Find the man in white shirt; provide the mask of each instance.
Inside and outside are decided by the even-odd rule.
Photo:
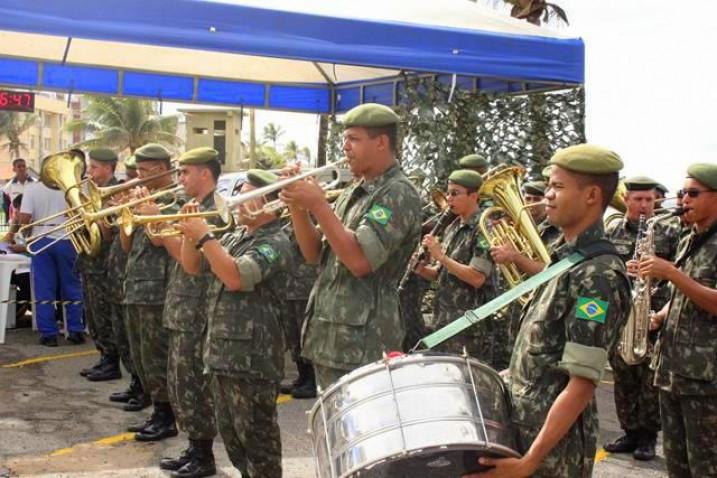
[[[20,195],[23,194],[25,187],[35,182],[35,180],[27,174],[27,170],[26,161],[21,158],[15,158],[12,163],[12,168],[15,176],[8,181],[1,189],[6,197],[4,203],[4,208],[6,213],[6,217],[11,220],[15,216],[15,212],[12,206],[13,201]]]

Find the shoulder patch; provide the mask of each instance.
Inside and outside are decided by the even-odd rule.
[[[483,235],[481,234],[480,233],[477,243],[478,247],[484,250],[490,249],[490,245]]]
[[[594,298],[584,297],[578,297],[575,316],[579,319],[598,322],[599,323],[604,324],[606,320],[606,315],[608,308],[608,302]]]
[[[384,226],[388,223],[392,216],[392,211],[386,207],[376,204],[374,204],[369,210],[366,215],[371,220],[379,224]]]
[[[269,263],[273,263],[279,256],[278,252],[270,245],[265,243],[258,246],[257,250],[260,254],[266,258]]]

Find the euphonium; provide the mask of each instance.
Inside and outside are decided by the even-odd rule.
[[[513,245],[517,251],[533,260],[541,261],[547,265],[550,261],[550,256],[541,238],[533,219],[524,203],[520,190],[520,178],[524,172],[524,168],[517,166],[499,166],[492,169],[483,175],[483,183],[479,191],[480,197],[490,197],[496,205],[485,210],[481,215],[479,225],[482,233],[491,246],[499,246],[509,243]],[[499,269],[511,288],[514,287],[525,279],[525,275],[513,264],[499,264]],[[503,217],[496,220],[494,216],[499,215]]]
[[[633,282],[632,301],[632,307],[627,322],[622,331],[618,347],[620,355],[625,363],[629,365],[639,364],[647,358],[649,346],[649,330],[651,310],[651,277],[643,277],[638,274]],[[644,214],[640,216],[633,260],[637,260],[646,255],[654,255],[654,221],[646,229],[646,222]]]

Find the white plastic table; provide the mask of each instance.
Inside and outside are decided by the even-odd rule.
[[[9,305],[6,301],[10,298],[11,277],[13,272],[22,269],[30,270],[31,258],[21,254],[0,254],[0,302],[0,330],[0,344],[4,343],[6,327],[8,322],[8,313]]]

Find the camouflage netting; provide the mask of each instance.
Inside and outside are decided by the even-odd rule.
[[[484,154],[494,166],[501,163],[521,164],[528,169],[530,178],[539,177],[543,166],[557,149],[585,141],[584,126],[584,90],[579,88],[557,92],[515,96],[499,95],[456,90],[449,103],[450,86],[437,81],[412,79],[402,93],[404,100],[398,110],[403,120],[402,129],[403,138],[400,158],[406,172],[411,174],[421,171],[426,175],[422,190],[427,190],[434,185],[443,185],[450,172],[457,167],[457,160],[464,155],[476,152]],[[330,128],[328,144],[328,161],[334,161],[341,157],[341,127],[334,122]]]

